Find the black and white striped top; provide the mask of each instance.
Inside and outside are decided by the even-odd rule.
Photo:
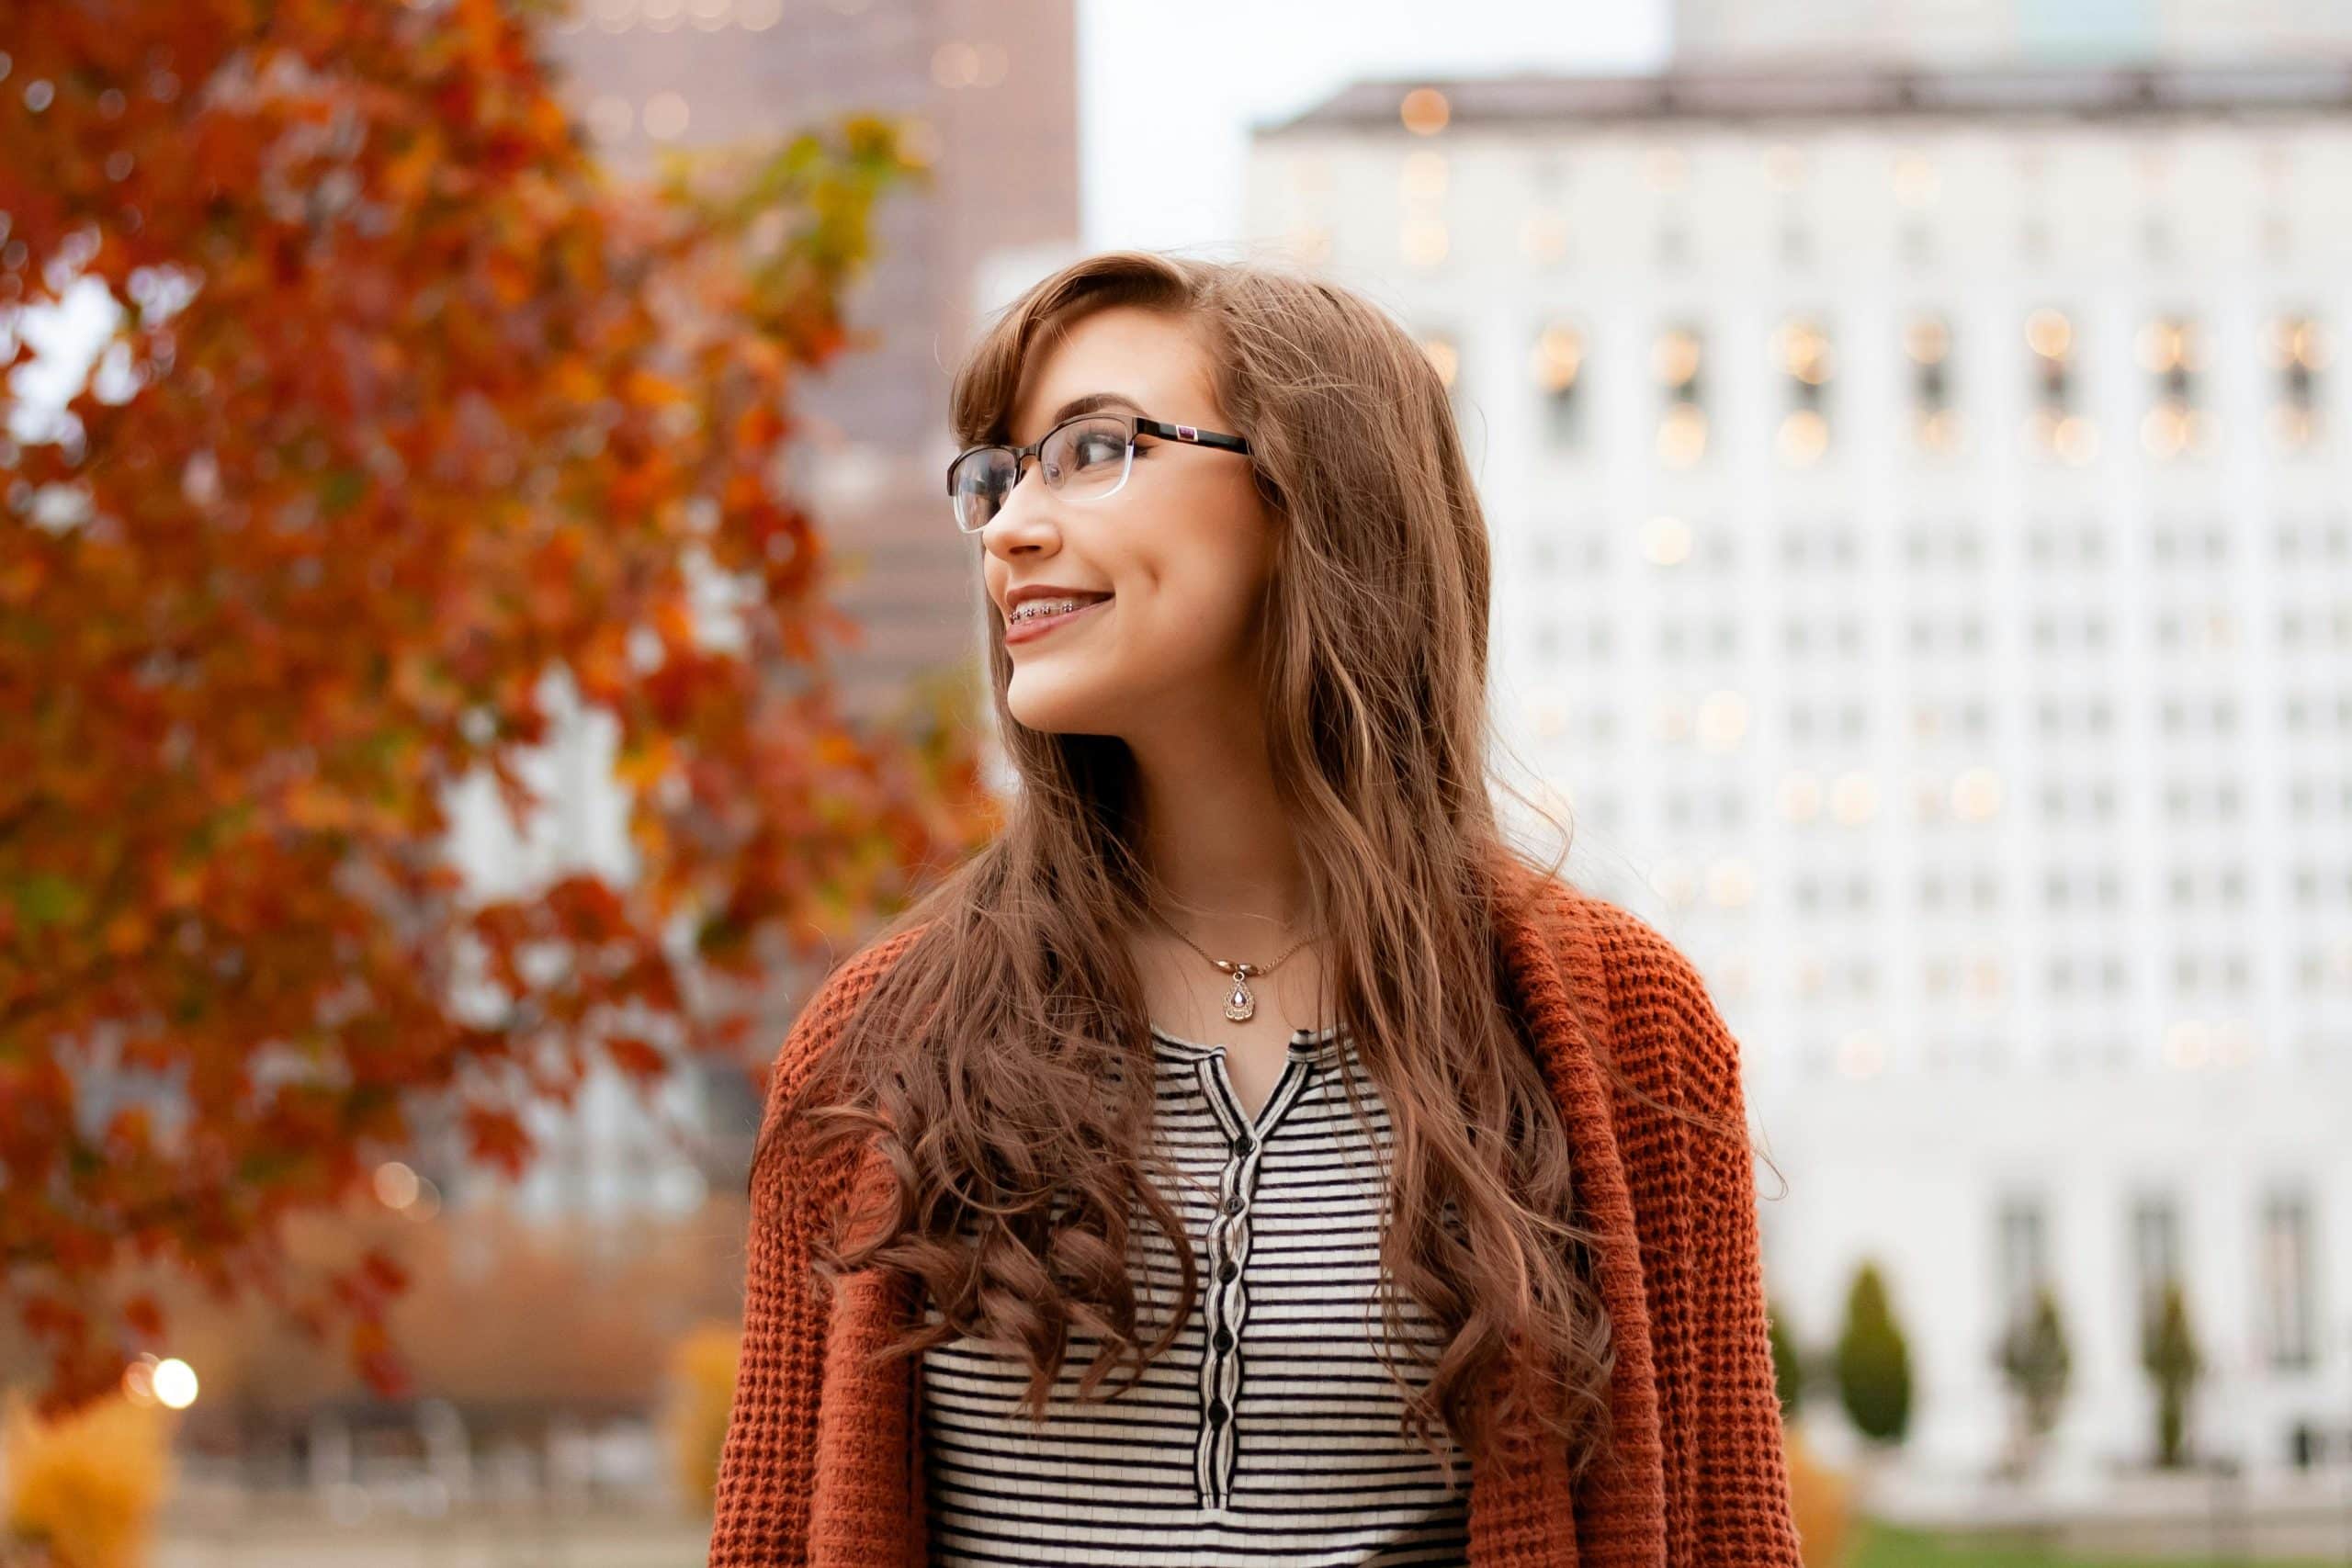
[[[1133,1387],[1079,1404],[1074,1391],[1100,1340],[1077,1327],[1042,1427],[1015,1408],[1028,1380],[1025,1363],[959,1338],[927,1351],[920,1371],[929,1548],[933,1564],[1153,1564],[1153,1568],[1461,1563],[1467,1560],[1468,1463],[1438,1423],[1431,1431],[1443,1464],[1402,1427],[1402,1395],[1379,1355],[1378,1245],[1390,1131],[1385,1111],[1352,1045],[1334,1028],[1295,1032],[1283,1072],[1255,1119],[1244,1113],[1227,1070],[1226,1049],[1152,1031],[1158,1089],[1154,1135],[1183,1183],[1170,1197],[1184,1218],[1197,1260],[1200,1294],[1183,1332]],[[1138,1215],[1138,1333],[1148,1343],[1175,1303],[1178,1268],[1166,1238]],[[1405,1320],[1429,1351],[1438,1348],[1419,1303],[1400,1296]],[[1338,1076],[1351,1073],[1373,1129],[1369,1143]],[[1409,1346],[1392,1356],[1403,1376],[1424,1377]]]

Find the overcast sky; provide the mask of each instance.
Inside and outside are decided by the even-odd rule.
[[[1671,28],[1667,0],[1576,5],[1533,0],[1195,0],[1167,7],[1139,0],[1078,0],[1081,227],[1086,248],[1221,246],[1240,239],[1246,145],[1250,125],[1306,108],[1352,80],[1367,77],[1657,69],[1665,60]]]

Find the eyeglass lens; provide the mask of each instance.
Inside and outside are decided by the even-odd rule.
[[[1109,494],[1123,483],[1128,469],[1131,446],[1129,426],[1117,417],[1077,419],[1061,425],[1047,435],[1038,456],[1047,487],[1069,499],[1094,499]],[[997,513],[1019,479],[1016,459],[1009,447],[989,446],[967,454],[956,465],[953,495],[958,526],[966,532],[978,532]]]

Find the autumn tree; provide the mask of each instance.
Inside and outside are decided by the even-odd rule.
[[[855,117],[756,155],[625,186],[601,170],[560,106],[523,1],[0,0],[0,1276],[61,1404],[114,1383],[126,1357],[165,1334],[157,1299],[118,1284],[138,1269],[275,1299],[391,1391],[401,1365],[383,1322],[402,1269],[380,1250],[324,1280],[298,1279],[279,1244],[288,1216],[333,1211],[428,1121],[458,1129],[474,1158],[516,1170],[532,1154],[521,1113],[605,1060],[650,1083],[693,1052],[759,1060],[776,975],[839,945],[989,826],[959,734],[912,749],[842,717],[824,665],[850,628],[823,601],[825,549],[782,468],[795,378],[852,347],[837,299],[867,257],[873,204],[922,173],[888,121]],[[447,792],[485,775],[518,818],[536,806],[518,761],[549,734],[551,690],[611,716],[635,862],[625,876],[571,873],[519,897],[481,897],[448,854]],[[105,339],[93,373],[53,408],[25,392],[41,323],[93,307]]]

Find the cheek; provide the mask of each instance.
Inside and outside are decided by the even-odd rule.
[[[1135,573],[1137,615],[1128,617],[1130,632],[1145,653],[1193,668],[1236,656],[1248,645],[1263,585],[1241,552],[1204,549],[1181,561],[1137,562]]]

